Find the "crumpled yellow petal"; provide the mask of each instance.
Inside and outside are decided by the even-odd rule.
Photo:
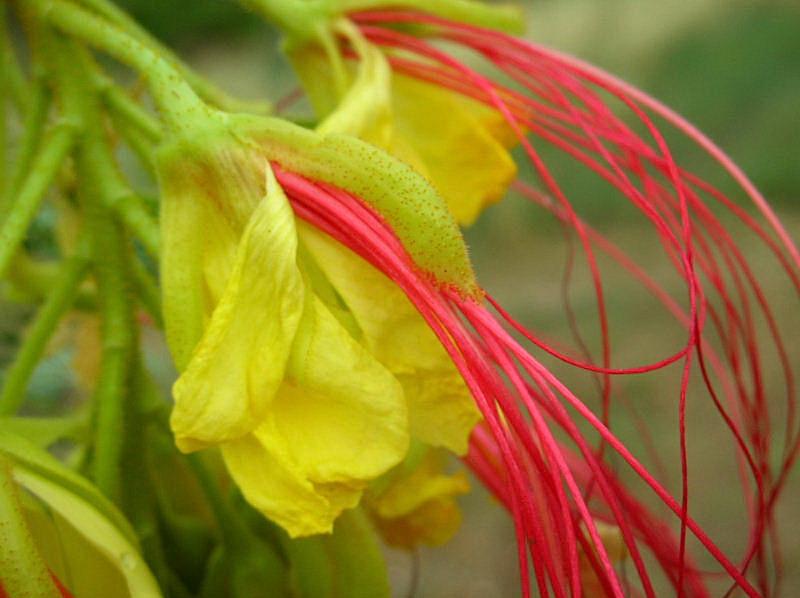
[[[392,138],[392,111],[391,88],[392,74],[387,60],[379,48],[367,42],[351,22],[343,21],[337,23],[337,29],[349,39],[359,56],[359,61],[352,83],[336,108],[316,129],[321,133],[346,132],[381,147],[390,146]]]
[[[298,229],[303,246],[334,288],[361,330],[365,347],[396,376],[403,386],[409,407],[409,418],[412,436],[430,445],[444,447],[458,454],[464,454],[467,449],[469,434],[480,418],[470,393],[449,356],[428,326],[401,290],[391,281],[365,261],[323,233],[301,223]]]
[[[345,484],[316,485],[296,469],[283,463],[268,451],[255,435],[249,435],[241,439],[225,443],[222,447],[222,453],[229,472],[249,503],[267,517],[285,529],[291,537],[298,537],[331,532],[334,520],[344,509],[354,507],[360,499],[364,484],[349,486]]]
[[[359,58],[346,93],[340,97],[325,54],[319,46],[307,45],[293,53],[293,63],[321,122],[318,131],[353,135],[380,147],[407,163],[427,178],[442,196],[456,219],[462,225],[471,225],[484,208],[502,198],[517,172],[516,166],[507,149],[517,144],[517,137],[499,112],[483,104],[442,87],[391,72],[383,52],[365,39],[352,25],[341,23],[336,25],[355,50]]]
[[[408,448],[408,429],[406,408],[402,388],[392,375],[352,338],[318,298],[311,297],[297,332],[284,382],[274,399],[262,424],[247,438],[223,445],[223,454],[232,475],[250,503],[294,536],[330,532],[334,519],[343,509],[355,507],[367,482],[383,474],[402,460]]]
[[[259,425],[274,395],[281,383],[303,307],[304,285],[296,260],[297,244],[293,214],[286,198],[270,170],[267,170],[267,195],[256,207],[239,243],[232,270],[227,277],[227,285],[185,370],[175,384],[173,390],[175,401],[171,422],[178,447],[186,452],[244,436]]]
[[[457,530],[461,521],[461,514],[454,497],[469,492],[469,484],[463,472],[450,475],[443,473],[445,461],[443,452],[421,446],[424,453],[420,460],[408,468],[401,468],[381,491],[369,496],[369,508],[377,527],[389,544],[412,549],[417,544],[440,545],[448,541]]]
[[[287,371],[287,378],[271,406],[266,420],[257,432],[262,441],[275,451],[286,451],[309,477],[319,483],[372,479],[380,475],[402,460],[408,448],[408,427],[407,410],[402,388],[393,375],[347,332],[318,298],[314,297],[298,328]]]
[[[399,142],[395,152],[401,160],[411,149],[427,171],[422,172],[445,199],[456,220],[463,225],[471,225],[484,208],[501,199],[516,175],[516,166],[507,149],[515,144],[516,140],[501,114],[476,101],[424,82],[400,75],[394,75],[392,85],[395,139]]]

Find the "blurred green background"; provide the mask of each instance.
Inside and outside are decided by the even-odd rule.
[[[697,124],[733,156],[775,205],[796,238],[800,232],[800,2],[715,0],[539,0],[526,2],[530,38],[589,60],[649,91]],[[540,210],[514,197],[490,209],[467,235],[481,282],[515,314],[539,331],[574,347],[564,304],[563,274],[568,252],[560,227]],[[273,31],[229,0],[120,0],[147,28],[173,46],[195,66],[231,92],[244,97],[278,99],[293,89],[293,79],[277,51],[280,42]],[[480,490],[465,500],[465,524],[454,541],[443,548],[422,550],[416,565],[410,555],[389,551],[397,596],[405,596],[415,584],[417,597],[493,598],[517,595],[517,564],[512,530],[504,512]],[[725,491],[737,484],[731,448],[702,393],[690,407],[692,481],[702,490],[692,498],[697,515],[733,554],[742,544],[744,529],[729,525],[742,510],[735,491]],[[680,288],[651,237],[611,191],[557,155],[544,151],[581,213],[649,266],[649,271],[679,293]],[[665,354],[679,345],[682,333],[667,321],[653,301],[641,299],[627,279],[609,266],[604,272],[608,283],[617,364],[632,364]],[[654,444],[673,480],[671,489],[677,494],[675,370],[646,380],[626,379],[615,387],[616,396],[632,401],[652,432]],[[800,596],[800,487],[795,474],[782,508],[786,574],[783,596]],[[578,267],[568,296],[589,347],[597,348],[592,291],[584,272]],[[765,283],[778,305],[778,320],[798,331],[798,300],[777,273]],[[731,189],[719,172],[690,145],[676,138],[672,146],[678,158],[712,181]],[[46,399],[59,376],[66,376],[68,364],[55,362],[38,377],[32,392]],[[644,451],[629,415],[622,411],[614,426],[636,452]],[[754,239],[742,235],[741,248],[758,263],[767,256]],[[591,388],[591,379],[567,380],[578,388]]]

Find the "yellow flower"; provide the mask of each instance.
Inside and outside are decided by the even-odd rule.
[[[618,526],[598,521],[594,521],[601,540],[611,562],[615,565],[624,561],[628,555],[627,547],[621,531]],[[583,591],[589,596],[601,596],[605,591],[603,586],[594,569],[588,556],[581,550],[580,559],[580,577]],[[597,558],[596,554],[592,555]]]
[[[463,225],[471,225],[484,208],[502,198],[517,172],[516,166],[508,151],[516,142],[516,137],[500,113],[476,101],[446,89],[401,75],[392,73],[382,52],[364,39],[359,32],[343,20],[335,25],[354,47],[359,57],[359,63],[343,96],[338,92],[334,74],[322,49],[310,43],[292,52],[293,63],[318,115],[324,119],[318,128],[320,132],[337,132],[355,135],[388,151],[424,175],[443,197],[456,220]]]
[[[376,526],[388,544],[403,548],[413,548],[420,544],[435,546],[443,544],[450,540],[457,530],[461,522],[461,514],[454,497],[469,492],[469,484],[463,471],[450,476],[444,473],[445,453],[419,444],[415,451],[411,452],[405,463],[388,474],[381,484],[370,492],[368,503],[369,509]]]
[[[165,243],[162,270],[167,336],[181,374],[174,387],[175,406],[171,420],[177,444],[185,452],[219,444],[227,466],[248,501],[295,536],[331,531],[333,519],[344,509],[356,505],[366,484],[402,460],[408,444],[407,411],[402,389],[397,380],[354,339],[312,290],[297,255],[297,236],[292,211],[266,160],[239,143],[206,151],[204,158],[187,161],[178,155],[187,148],[178,144],[163,155],[161,177],[165,198],[162,219]]]

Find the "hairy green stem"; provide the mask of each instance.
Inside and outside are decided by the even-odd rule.
[[[93,273],[96,281],[100,309],[102,348],[100,373],[94,390],[95,432],[91,469],[96,485],[107,496],[118,504],[122,490],[121,467],[125,437],[125,414],[130,392],[131,365],[136,339],[131,298],[129,263],[130,249],[122,227],[108,206],[114,202],[105,196],[109,189],[109,176],[113,182],[117,172],[102,128],[88,125],[100,121],[100,103],[90,77],[93,67],[90,55],[82,46],[53,36],[50,40],[54,72],[63,110],[73,120],[84,125],[84,134],[77,149],[76,162],[80,193],[79,197],[90,247]]]
[[[26,389],[35,368],[42,356],[47,344],[60,320],[73,303],[77,295],[79,286],[85,275],[88,267],[88,251],[85,243],[81,243],[75,255],[66,260],[57,279],[44,304],[39,310],[31,327],[6,374],[0,397],[0,416],[10,416],[15,414],[24,402]]]
[[[160,142],[162,135],[160,123],[126,93],[112,82],[104,78],[98,86],[104,103],[111,113],[113,117],[117,117],[122,121],[134,127],[139,131],[152,143]]]
[[[131,190],[122,188],[113,193],[104,193],[104,201],[113,210],[124,224],[141,242],[148,254],[157,259],[159,255],[159,227],[157,222],[150,214],[143,199]]]
[[[213,114],[192,89],[179,70],[168,60],[135,37],[128,34],[106,20],[86,10],[63,0],[29,0],[49,22],[65,33],[81,40],[109,54],[114,58],[136,70],[147,79],[152,95],[168,126],[178,131],[195,124],[198,118],[202,123]]]
[[[7,173],[8,119],[7,108],[9,96],[9,80],[7,66],[10,63],[6,6],[0,4],[0,198],[5,197],[5,191],[8,186]]]
[[[227,501],[223,498],[218,485],[212,478],[204,464],[200,455],[195,453],[187,455],[186,459],[203,491],[220,529],[223,542],[230,549],[234,549],[240,542],[240,538],[246,533],[242,523]]]
[[[418,10],[456,21],[487,27],[514,33],[521,33],[525,27],[522,13],[518,7],[511,5],[490,5],[473,0],[240,0],[241,3],[257,11],[284,31],[291,40],[302,42],[317,36],[337,18],[351,12],[374,9],[396,8]]]
[[[511,4],[489,4],[473,0],[339,0],[339,5],[344,13],[374,9],[399,8],[417,10],[464,23],[486,27],[520,35],[524,30],[524,22],[523,15],[519,7]],[[275,0],[281,2],[284,0]]]
[[[134,37],[157,54],[169,61],[200,97],[219,108],[232,112],[242,111],[264,114],[271,112],[271,105],[267,102],[246,102],[232,97],[184,63],[172,50],[165,46],[127,14],[112,2],[105,0],[78,0],[79,4],[93,11],[128,34]]]
[[[129,188],[119,171],[111,146],[103,136],[90,134],[86,137],[92,141],[88,144],[91,154],[91,168],[98,194],[105,206],[114,212],[120,220],[141,242],[145,250],[154,258],[159,257],[159,227],[157,221],[151,215],[144,200]]]
[[[19,151],[16,159],[14,171],[11,175],[10,182],[4,192],[2,205],[4,210],[8,208],[24,182],[26,177],[30,175],[31,166],[42,139],[42,134],[49,110],[50,104],[50,94],[43,77],[38,77],[32,88],[28,101],[28,105],[24,122],[24,132],[19,145]]]
[[[160,290],[154,276],[149,273],[140,260],[133,260],[133,280],[135,287],[136,293],[143,307],[152,318],[158,328],[163,329],[163,320],[161,304]]]
[[[92,230],[92,252],[95,277],[97,281],[102,319],[102,347],[101,368],[93,399],[97,414],[93,466],[93,476],[97,485],[106,495],[115,500],[119,498],[121,479],[121,461],[125,428],[125,406],[129,390],[130,364],[134,342],[132,311],[128,286],[127,249],[122,229],[108,212],[100,207],[94,208],[87,206],[87,211],[94,212],[91,216],[87,214],[87,220]]]
[[[119,134],[124,142],[133,153],[143,169],[155,179],[157,176],[155,160],[157,146],[152,142],[138,129],[123,120],[117,115],[111,114],[115,132]]]
[[[2,586],[0,593],[11,598],[60,598],[60,594],[54,584],[32,538],[23,514],[19,493],[12,474],[12,463],[4,456],[0,454],[0,579]]]
[[[78,131],[74,123],[62,121],[53,128],[37,156],[15,200],[10,207],[0,228],[0,279],[4,276],[14,255],[25,236],[29,226],[35,215],[45,194],[67,155],[75,143]]]
[[[6,21],[6,13],[4,9],[3,14],[4,19],[2,24],[3,30],[0,34],[0,56],[2,56],[0,64],[9,96],[19,114],[25,115],[27,112],[30,95],[25,77],[13,51],[8,33]]]
[[[151,389],[151,382],[144,366],[141,354],[134,354],[131,381],[131,399],[127,411],[129,426],[131,433],[125,445],[125,453],[126,475],[123,482],[123,495],[122,505],[137,533],[145,559],[152,570],[160,586],[164,589],[169,583],[169,571],[160,534],[156,510],[158,506],[149,470],[146,430],[149,423],[146,411],[149,401]]]

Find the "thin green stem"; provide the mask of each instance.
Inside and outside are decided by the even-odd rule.
[[[155,178],[157,175],[155,163],[155,159],[156,145],[146,137],[144,133],[123,119],[117,114],[111,113],[110,116],[112,120],[114,132],[118,134],[125,145],[129,147],[144,170],[149,174]]]
[[[50,104],[50,94],[43,77],[38,77],[32,88],[24,122],[24,132],[19,145],[20,149],[17,156],[14,171],[10,178],[10,182],[3,195],[3,208],[7,209],[20,189],[25,180],[30,174],[31,166],[42,139],[42,134],[49,110]]]
[[[342,13],[391,7],[418,10],[456,21],[500,30],[518,34],[524,32],[524,21],[523,14],[519,7],[511,4],[489,4],[472,0],[338,0],[338,5]],[[280,2],[284,0],[269,0]]]
[[[136,293],[143,307],[152,318],[157,327],[163,329],[163,320],[161,306],[160,290],[154,277],[149,273],[140,260],[133,260],[133,280],[135,287]]]
[[[109,146],[102,127],[87,125],[100,122],[100,102],[89,76],[94,66],[86,49],[72,42],[53,36],[46,40],[50,45],[52,66],[62,107],[69,119],[85,125],[76,156],[79,196],[91,252],[92,268],[96,282],[100,308],[102,347],[100,373],[94,390],[95,434],[91,467],[94,480],[99,489],[115,502],[119,502],[122,489],[121,466],[124,449],[126,410],[130,392],[131,365],[136,339],[129,283],[130,248],[121,225],[107,206],[113,201],[106,198],[109,177],[115,177],[115,163],[109,157]]]
[[[124,224],[141,242],[145,250],[153,257],[157,259],[159,255],[159,227],[157,222],[150,214],[143,199],[138,195],[129,189],[119,189],[116,193],[111,193],[109,188],[107,193],[103,196],[107,206],[113,210]]]
[[[9,95],[15,106],[19,114],[24,115],[27,113],[30,96],[26,79],[13,50],[8,33],[4,23],[4,30],[0,37],[0,54],[2,54],[2,64],[3,74],[5,77]]]
[[[337,7],[335,0],[240,0],[241,4],[257,12],[281,29],[289,38],[290,43],[301,43],[317,37],[318,33],[326,26],[335,15]]]
[[[93,176],[97,179],[92,183],[97,187],[98,194],[105,206],[112,210],[120,220],[141,242],[145,250],[153,257],[157,259],[159,255],[159,227],[157,221],[150,213],[144,200],[130,189],[119,170],[111,147],[107,140],[101,135],[88,135],[92,140],[90,144]]]
[[[6,375],[0,396],[0,416],[10,416],[16,413],[25,400],[25,392],[34,370],[42,356],[48,342],[62,317],[72,305],[77,295],[80,284],[86,273],[88,266],[88,253],[85,243],[81,243],[76,254],[66,260],[56,281],[44,304],[39,310]]]
[[[46,566],[37,550],[24,517],[17,487],[12,475],[12,463],[4,456],[0,454],[0,578],[4,592],[9,598],[60,598],[60,594],[51,579]]]
[[[162,140],[162,132],[160,124],[157,119],[149,114],[146,110],[119,87],[104,77],[99,87],[104,104],[115,117],[140,131],[151,143],[156,143]]]
[[[385,8],[402,8],[418,10],[461,22],[497,29],[514,33],[521,33],[524,29],[523,15],[518,7],[511,5],[489,5],[472,0],[239,0],[242,4],[258,12],[268,20],[274,23],[289,36],[290,42],[303,42],[317,36],[337,18],[356,11]]]
[[[125,406],[129,388],[130,364],[134,342],[132,311],[129,298],[127,265],[128,251],[121,228],[105,209],[87,207],[89,212],[95,212],[87,220],[92,230],[92,250],[94,271],[98,287],[102,320],[102,347],[101,370],[93,398],[97,414],[93,467],[93,476],[98,487],[111,499],[119,498],[121,479],[121,461],[125,428]]]
[[[44,196],[59,169],[75,142],[78,131],[73,122],[63,121],[54,126],[34,162],[32,167],[15,200],[10,207],[0,228],[0,279],[4,276],[37,211]]]
[[[7,65],[10,61],[7,51],[9,47],[8,39],[6,5],[0,5],[0,198],[4,197],[6,189],[8,185],[7,172],[8,122],[7,108],[9,96],[9,84],[7,70]]]
[[[175,66],[168,60],[133,36],[126,33],[116,26],[86,10],[62,0],[29,0],[48,21],[63,32],[102,50],[121,62],[136,70],[147,80],[154,99],[168,125],[178,131],[194,125],[197,119],[204,122],[214,114],[200,99]]]
[[[221,532],[223,543],[230,549],[234,549],[239,543],[240,539],[245,532],[242,523],[222,495],[217,484],[213,479],[202,461],[201,456],[195,453],[187,456],[187,461],[201,487],[214,515]]]
[[[78,0],[79,4],[92,10],[130,35],[134,37],[154,52],[170,62],[195,91],[201,97],[213,105],[228,111],[245,111],[259,113],[269,113],[272,107],[266,102],[245,102],[232,97],[183,62],[172,50],[165,46],[116,5],[106,0]]]
[[[142,549],[143,554],[162,588],[168,587],[169,579],[169,568],[167,564],[156,514],[157,502],[149,470],[146,433],[149,422],[146,412],[151,386],[151,382],[142,362],[142,357],[137,351],[133,358],[134,363],[131,379],[131,397],[127,411],[129,426],[129,433],[125,445],[125,455],[126,475],[123,482],[123,495],[122,505],[137,533]]]

